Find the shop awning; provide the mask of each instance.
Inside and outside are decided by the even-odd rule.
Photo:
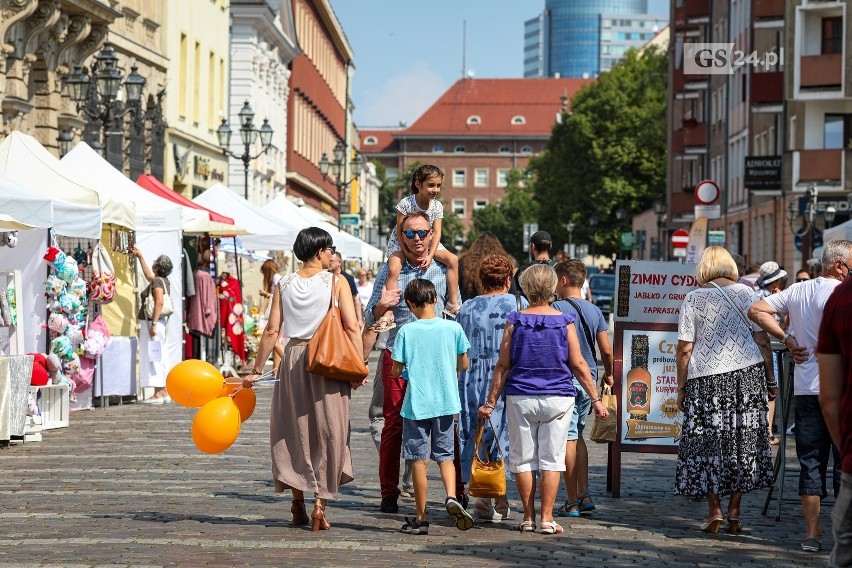
[[[180,205],[202,211],[207,213],[211,221],[233,225],[235,221],[233,218],[222,215],[213,210],[191,200],[187,199],[166,186],[156,178],[148,174],[144,174],[136,180],[137,184],[147,190],[161,197]]]

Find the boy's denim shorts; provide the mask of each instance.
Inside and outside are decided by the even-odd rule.
[[[591,406],[591,399],[576,378],[572,380],[577,393],[573,412],[568,431],[567,441],[576,441],[582,436],[587,419]]]
[[[421,420],[412,420],[403,418],[403,457],[407,460],[426,460],[430,458],[436,462],[450,461],[454,459],[454,415],[447,415]]]

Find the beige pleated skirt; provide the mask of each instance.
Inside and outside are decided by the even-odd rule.
[[[306,372],[307,341],[291,338],[285,347],[285,353],[278,372],[278,380],[275,385],[271,409],[270,437],[273,475],[276,492],[292,489],[314,494],[323,499],[337,499],[339,486],[354,480],[349,442],[350,432],[349,420],[351,392],[350,384],[325,378]]]

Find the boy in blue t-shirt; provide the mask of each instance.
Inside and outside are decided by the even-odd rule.
[[[459,530],[469,530],[473,525],[473,519],[456,499],[455,492],[456,483],[454,465],[454,417],[461,409],[458,386],[458,372],[469,367],[467,352],[470,346],[462,327],[457,322],[441,319],[436,316],[437,292],[433,283],[423,279],[415,279],[406,286],[404,298],[411,312],[417,319],[399,328],[394,344],[392,376],[402,375],[408,382],[400,414],[403,418],[403,458],[412,461],[412,478],[414,487],[416,514],[414,519],[407,519],[400,531],[411,534],[428,534],[429,523],[426,519],[427,465],[430,456],[439,466],[441,478],[447,493],[445,506]]]

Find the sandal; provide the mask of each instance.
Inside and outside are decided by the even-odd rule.
[[[742,526],[739,518],[731,517],[729,515],[727,525],[727,532],[730,534],[740,534],[742,531]]]
[[[710,519],[710,518],[705,519],[700,528],[701,532],[712,533],[717,533],[720,526],[724,519],[720,517]]]
[[[292,500],[291,511],[292,515],[291,526],[298,526],[310,524],[310,517],[308,516],[305,508],[304,499],[294,499]]]
[[[595,503],[587,490],[583,495],[578,501],[579,507],[579,512],[588,512],[596,509]],[[584,503],[585,500],[589,500],[588,501]]]
[[[557,516],[562,517],[580,517],[580,512],[581,508],[579,500],[570,501],[566,501],[557,511]]]
[[[442,313],[450,318],[455,319],[460,309],[458,305],[454,304],[449,304],[448,302],[445,306]]]
[[[771,435],[769,439],[769,444],[773,446],[776,446],[780,444],[780,442],[778,439],[775,435]]]
[[[329,530],[331,526],[326,520],[324,516],[324,507],[315,503],[314,509],[311,515],[312,522],[311,523],[311,532],[317,532],[323,530]]]
[[[542,521],[540,530],[539,528],[539,533],[544,534],[562,534],[564,531],[563,527],[554,521]]]
[[[535,522],[531,520],[524,520],[515,527],[517,531],[524,532],[535,532],[536,528]]]
[[[498,499],[498,500],[494,507],[494,510],[496,514],[495,517],[499,515],[500,519],[498,520],[505,520],[509,518],[511,511],[509,505],[508,500],[502,501]]]
[[[391,320],[383,317],[378,320],[374,326],[372,326],[371,330],[377,333],[381,333],[387,331],[396,327],[396,324]]]

